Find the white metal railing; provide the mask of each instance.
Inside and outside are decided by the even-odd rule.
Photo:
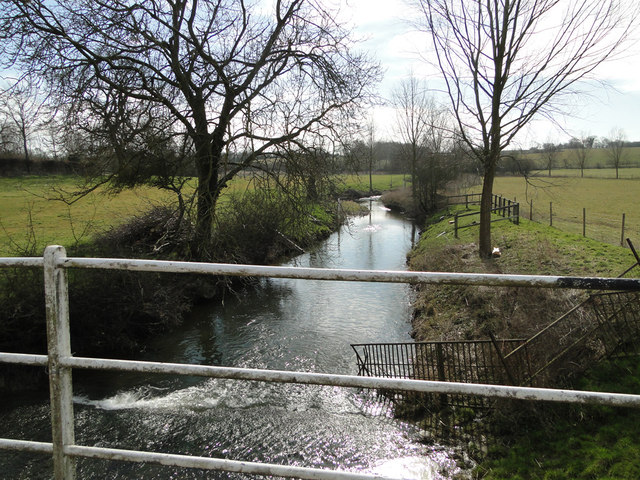
[[[48,443],[0,438],[0,448],[49,454],[53,456],[55,480],[70,480],[75,478],[75,458],[80,457],[151,463],[173,466],[307,479],[369,479],[382,477],[367,474],[162,453],[82,446],[75,444],[71,374],[73,368],[173,374],[251,381],[367,388],[395,389],[416,392],[475,395],[539,401],[587,403],[640,408],[640,395],[535,388],[357,376],[154,362],[129,361],[98,358],[73,357],[70,350],[67,268],[118,269],[220,275],[376,282],[453,284],[640,291],[640,279],[451,273],[431,272],[378,271],[259,266],[121,259],[77,258],[67,257],[64,247],[48,246],[42,258],[0,258],[0,267],[40,267],[44,268],[48,355],[0,352],[0,362],[48,367],[50,387],[52,442]]]

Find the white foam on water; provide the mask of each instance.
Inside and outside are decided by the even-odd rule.
[[[389,478],[401,480],[405,479],[420,480],[434,480],[439,478],[437,473],[439,466],[426,457],[413,456],[411,457],[403,457],[384,461],[375,466],[369,473],[377,474]]]
[[[98,409],[107,410],[142,409],[170,409],[174,410],[186,408],[197,409],[215,408],[220,404],[221,398],[224,394],[222,390],[217,393],[199,386],[194,386],[171,392],[165,395],[160,395],[148,388],[142,388],[118,393],[110,397],[94,400],[81,396],[74,396],[74,402],[81,405],[90,406]]]

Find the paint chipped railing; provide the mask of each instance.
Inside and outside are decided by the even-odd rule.
[[[345,281],[451,284],[611,290],[624,291],[640,291],[640,279],[455,273],[318,269],[121,259],[67,258],[64,247],[50,246],[45,251],[43,258],[0,258],[0,267],[41,267],[44,271],[48,349],[48,355],[20,353],[0,353],[0,362],[48,367],[50,387],[52,443],[0,438],[0,448],[53,455],[54,480],[70,480],[75,478],[75,459],[79,457],[153,463],[164,465],[305,479],[369,479],[382,477],[366,473],[340,471],[153,452],[147,452],[77,445],[75,441],[71,373],[73,369],[95,369],[185,375],[237,380],[407,391],[421,393],[456,394],[528,400],[597,404],[640,408],[640,395],[520,387],[484,384],[387,378],[271,370],[75,357],[71,354],[70,345],[67,268],[111,269],[256,277],[266,277]]]

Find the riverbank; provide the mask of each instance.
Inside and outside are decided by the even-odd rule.
[[[637,471],[640,452],[639,427],[629,421],[637,412],[621,409],[538,405],[528,414],[524,414],[527,406],[519,404],[513,411],[503,411],[488,456],[484,457],[476,471],[476,478],[499,479],[510,478],[535,479],[640,478]],[[427,224],[419,243],[409,256],[409,267],[415,270],[592,276],[617,276],[636,262],[630,250],[598,242],[523,220],[519,226],[506,222],[495,223],[493,229],[494,245],[500,249],[501,257],[483,261],[478,257],[475,242],[478,229],[470,228],[461,231],[459,240],[454,238],[450,211],[433,216]],[[454,340],[488,338],[489,332],[500,338],[527,338],[578,301],[582,292],[529,289],[447,286],[424,286],[419,288],[414,310],[413,335],[417,341]],[[611,362],[592,368],[584,376],[572,379],[574,388],[639,393],[640,363],[637,358],[629,363]]]
[[[151,374],[131,374],[93,371],[83,379],[74,368],[74,408],[76,436],[83,445],[208,456],[232,460],[290,465],[410,478],[448,478],[457,470],[449,448],[421,444],[417,426],[390,418],[387,408],[368,392],[357,389],[237,381]],[[339,374],[357,374],[351,343],[370,342],[409,342],[411,286],[392,283],[340,282],[278,278],[264,279],[217,302],[199,305],[180,328],[157,337],[141,360]],[[365,201],[372,206],[370,215],[355,217],[326,240],[291,260],[285,266],[316,268],[406,270],[406,255],[416,238],[412,223],[382,207],[377,200]],[[102,479],[108,469],[110,479],[204,478],[225,477],[221,474],[152,465],[84,459],[78,462],[78,479]],[[3,437],[45,441],[49,428],[48,404],[44,395],[41,402],[16,401],[15,408],[0,408]],[[0,455],[0,478],[43,480],[51,478],[45,455],[11,452]]]
[[[69,274],[70,308],[72,351],[77,355],[104,355],[121,358],[134,358],[148,348],[149,339],[160,333],[179,328],[185,315],[199,302],[220,298],[237,287],[237,283],[225,278],[118,271],[71,270]],[[242,196],[228,199],[218,220],[210,261],[228,263],[275,264],[301,252],[325,238],[341,226],[348,216],[362,212],[362,206],[350,201],[329,201],[313,204],[293,205],[272,193],[249,192]],[[159,206],[133,217],[129,221],[115,226],[87,241],[69,247],[66,252],[71,256],[142,258],[162,260],[189,260],[192,223],[168,206]],[[0,351],[46,353],[46,331],[43,321],[45,314],[42,273],[40,269],[3,269],[0,273],[0,315],[3,327],[0,331]],[[40,369],[0,365],[0,391],[46,388],[46,374]],[[38,256],[36,242],[26,244],[21,256]]]

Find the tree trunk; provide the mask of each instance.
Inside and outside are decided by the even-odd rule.
[[[31,163],[28,146],[27,141],[27,133],[25,125],[24,126],[24,122],[21,127],[21,131],[23,146],[25,165],[27,173],[27,174],[31,174]]]
[[[492,205],[493,185],[495,173],[495,167],[494,163],[488,160],[488,166],[485,164],[482,194],[481,199],[479,245],[479,254],[481,258],[490,258],[492,254],[491,227],[491,215]]]
[[[222,148],[217,149],[206,142],[198,150],[197,160],[198,182],[196,189],[197,201],[196,220],[195,231],[191,250],[197,259],[202,261],[211,260],[211,251],[213,222],[215,215],[216,204],[220,194],[218,182],[218,169],[220,156],[222,152]]]

